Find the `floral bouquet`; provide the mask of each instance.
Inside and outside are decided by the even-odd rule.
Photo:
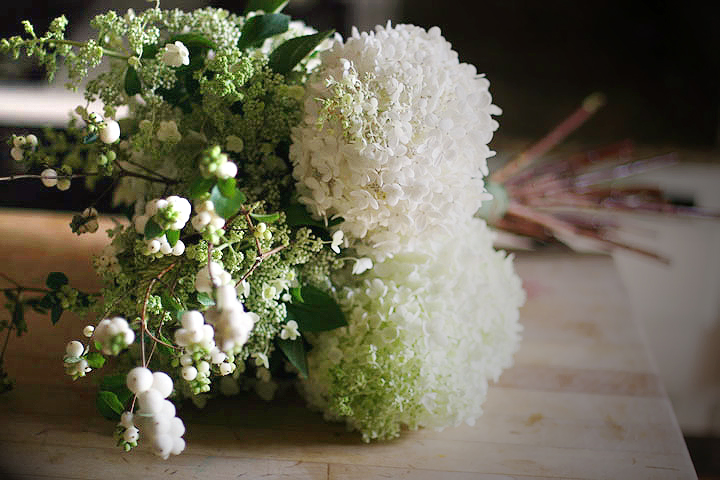
[[[6,179],[37,178],[47,187],[66,190],[80,180],[92,187],[99,178],[110,178],[115,202],[135,208],[131,219],[108,230],[109,244],[92,262],[104,285],[99,293],[78,292],[59,271],[48,275],[47,292],[34,298],[19,295],[23,287],[5,289],[14,320],[7,328],[24,331],[23,312],[27,307],[50,314],[55,323],[66,310],[95,316],[97,324],[84,327],[84,339],[68,342],[64,359],[66,373],[76,379],[106,368],[97,397],[100,414],[119,421],[115,437],[124,450],[143,445],[164,458],[184,451],[184,425],[174,405],[186,398],[203,407],[211,396],[252,389],[269,400],[280,383],[294,378],[309,406],[360,431],[364,440],[396,438],[402,428],[443,427],[475,422],[489,386],[511,362],[519,341],[518,309],[525,297],[509,256],[492,248],[493,238],[484,221],[473,216],[488,196],[483,181],[499,108],[492,104],[488,81],[471,65],[461,63],[439,29],[391,24],[344,39],[330,31],[318,32],[280,12],[286,1],[258,0],[241,16],[210,7],[188,13],[151,8],[139,14],[107,12],[91,21],[98,37],[81,43],[64,39],[65,17],[55,19],[41,36],[25,21],[26,36],[2,39],[0,50],[16,57],[23,51],[46,67],[51,79],[61,57],[69,71],[70,88],[76,88],[107,58],[106,69],[84,84],[87,105],[78,107],[67,131],[48,133],[47,141],[19,133],[10,140],[11,156],[29,171]],[[90,205],[69,224],[77,235],[98,231],[98,212]],[[102,111],[90,111],[94,100],[102,101]]]

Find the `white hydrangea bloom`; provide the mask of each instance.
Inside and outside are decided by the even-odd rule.
[[[314,347],[308,355],[309,378],[304,380],[305,395],[311,405],[325,409],[327,416],[343,418],[349,410],[353,415],[345,418],[349,425],[361,431],[365,440],[397,436],[401,426],[439,428],[473,422],[481,413],[489,381],[496,380],[503,369],[512,365],[512,356],[518,347],[521,328],[518,322],[518,309],[525,299],[520,280],[513,271],[512,258],[493,250],[491,234],[482,220],[473,219],[458,226],[457,235],[447,238],[444,244],[427,242],[413,251],[400,253],[377,264],[362,277],[353,277],[341,293],[340,303],[347,316],[348,327],[308,337]]]
[[[293,143],[290,154],[301,200],[319,217],[344,217],[343,229],[351,245],[362,255],[368,255],[380,260],[437,232],[448,232],[475,213],[486,196],[482,177],[488,173],[486,161],[493,153],[487,146],[499,124],[491,117],[502,112],[492,103],[488,81],[471,65],[459,63],[457,54],[435,26],[428,31],[412,25],[387,26],[370,33],[358,33],[356,29],[347,41],[337,39],[332,48],[322,53],[322,65],[311,78],[306,89],[304,119],[292,133]]]

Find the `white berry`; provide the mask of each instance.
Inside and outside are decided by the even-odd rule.
[[[138,395],[149,390],[153,385],[154,378],[152,373],[149,369],[142,367],[136,367],[129,372],[127,376],[127,386],[129,390]]]

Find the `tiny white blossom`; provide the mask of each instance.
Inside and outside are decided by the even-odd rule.
[[[177,41],[173,44],[166,44],[162,56],[162,62],[171,67],[179,67],[183,65],[189,65],[189,52],[185,45],[181,41]]]
[[[354,266],[353,264],[352,273],[355,275],[359,275],[372,268],[373,268],[373,263],[370,258],[364,257],[365,258],[360,258],[356,260]]]
[[[338,254],[340,253],[340,249],[339,247],[343,244],[344,234],[342,230],[337,230],[332,236],[331,248],[334,252]]]
[[[87,325],[83,330],[83,335],[88,338],[92,336],[94,331],[94,326],[90,325]]]
[[[281,339],[285,340],[289,339],[290,340],[295,340],[300,334],[298,330],[298,323],[294,320],[290,320],[283,327],[280,333]]]

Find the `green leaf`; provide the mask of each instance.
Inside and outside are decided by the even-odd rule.
[[[289,291],[293,300],[293,301],[301,303],[305,303],[304,302],[301,291],[301,287],[290,287]]]
[[[14,307],[12,319],[12,323],[16,330],[17,336],[21,336],[23,332],[27,332],[27,324],[24,317],[24,306],[21,302],[17,302]]]
[[[205,194],[207,194],[214,185],[216,180],[213,178],[209,178],[199,177],[191,184],[189,194],[190,198],[195,199],[200,197]]]
[[[51,311],[51,321],[53,325],[57,324],[63,312],[63,311],[62,307],[58,304],[53,305]]]
[[[343,222],[343,218],[339,217],[329,220],[327,227],[322,221],[314,220],[304,205],[297,203],[291,203],[286,210],[286,221],[289,226],[307,226],[316,227],[324,229],[337,225]]]
[[[308,378],[308,369],[306,359],[306,354],[303,341],[300,337],[295,340],[288,340],[278,339],[277,344],[283,352],[292,365],[296,367],[299,371],[301,376],[304,378]]]
[[[166,43],[173,43],[180,40],[189,50],[196,49],[216,49],[217,47],[214,42],[213,42],[202,35],[195,33],[188,33],[184,34],[178,34],[171,37]]]
[[[259,222],[270,223],[277,221],[280,217],[279,213],[268,214],[264,214],[250,213],[250,216],[255,219]]]
[[[326,226],[321,222],[312,218],[310,214],[304,206],[300,204],[294,203],[289,206],[286,210],[286,221],[289,226],[313,226],[323,228]]]
[[[233,195],[229,197],[223,195],[217,185],[212,190],[210,200],[213,202],[216,213],[225,219],[228,219],[238,212],[241,208],[246,199],[244,194],[235,188]]]
[[[116,393],[120,390],[126,387],[126,374],[114,374],[112,375],[107,375],[103,377],[100,382],[100,390],[109,391]]]
[[[158,237],[162,235],[164,231],[151,217],[147,222],[145,226],[144,233],[145,239],[152,239]]]
[[[123,412],[125,407],[116,394],[110,391],[99,391],[96,397],[96,406],[100,414],[107,419],[112,420],[118,420]]]
[[[267,13],[275,13],[279,12],[288,4],[289,0],[249,0],[246,8],[244,14],[255,11],[261,10]]]
[[[150,59],[155,58],[160,48],[159,45],[154,44],[152,45],[145,45],[143,48],[143,52],[141,58],[144,59]]]
[[[215,305],[215,301],[214,300],[208,293],[204,292],[198,292],[197,295],[197,299],[200,304],[207,307],[213,306]]]
[[[314,50],[323,41],[334,32],[334,29],[319,33],[293,38],[285,42],[279,46],[270,54],[269,61],[269,66],[274,72],[286,75],[301,61]]]
[[[168,242],[172,248],[173,247],[177,244],[177,242],[180,237],[180,231],[178,230],[167,230],[165,234]]]
[[[133,96],[137,94],[141,93],[142,88],[140,80],[136,70],[132,66],[128,66],[125,77],[124,84],[125,91],[129,96]]]
[[[241,36],[238,41],[237,48],[241,49],[261,46],[264,40],[275,35],[287,32],[290,19],[288,15],[277,13],[269,13],[264,15],[258,15],[247,20],[243,27]]]
[[[183,310],[182,305],[173,297],[165,292],[162,292],[160,296],[163,308],[167,311],[171,313],[175,319],[179,320],[181,310]]]
[[[91,352],[86,355],[86,360],[89,366],[93,368],[101,368],[105,363],[105,357],[101,354],[97,352]]]
[[[293,319],[298,323],[300,332],[312,332],[327,331],[347,325],[344,314],[336,302],[331,296],[315,287],[309,286],[302,286],[298,297],[303,300],[286,304],[288,315],[288,319]]]
[[[39,305],[41,307],[47,309],[49,309],[56,303],[53,296],[52,295],[48,293],[40,300]]]
[[[51,272],[48,276],[46,280],[46,284],[50,289],[54,290],[58,290],[64,285],[69,283],[68,277],[64,273],[60,272]]]
[[[235,178],[228,178],[223,180],[219,180],[217,183],[218,188],[223,196],[227,198],[231,198],[235,195],[236,191],[236,185],[237,183]]]

